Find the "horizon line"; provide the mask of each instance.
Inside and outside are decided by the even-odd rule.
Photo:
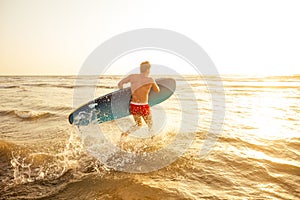
[[[163,74],[150,74],[150,76],[300,76],[300,74],[259,74],[249,74],[235,73],[237,74],[231,73],[224,73],[222,74],[169,74],[171,75]],[[9,77],[16,76],[38,76],[42,77],[58,76],[123,76],[128,74],[101,74],[97,75],[93,74],[86,74],[82,75],[76,74],[0,74],[0,77],[11,76]]]

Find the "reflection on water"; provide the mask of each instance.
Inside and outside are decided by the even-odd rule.
[[[132,121],[131,117],[103,124],[98,127],[106,134],[100,136],[92,132],[85,136],[78,128],[69,125],[67,117],[72,110],[74,87],[87,87],[87,85],[75,86],[75,77],[69,76],[48,77],[0,77],[0,114],[1,118],[0,131],[0,199],[17,199],[45,197],[47,199],[149,199],[285,199],[299,199],[300,189],[300,113],[299,105],[300,91],[300,76],[264,77],[227,76],[222,77],[226,96],[226,114],[222,133],[218,139],[218,142],[206,157],[199,159],[199,153],[208,131],[212,124],[212,110],[211,95],[203,79],[197,76],[174,77],[177,81],[177,93],[168,100],[157,107],[153,107],[154,121],[157,131],[157,138],[152,141],[145,135],[137,133],[128,139],[123,145],[124,150],[141,154],[141,155],[156,151],[171,143],[179,132],[181,139],[185,140],[185,134],[194,134],[195,138],[192,144],[183,155],[171,164],[159,170],[143,174],[133,174],[116,171],[104,165],[89,152],[94,144],[103,144],[106,139],[113,145],[118,145],[120,134]],[[95,93],[99,96],[113,91],[121,77],[113,76],[100,77]],[[197,127],[180,133],[180,124],[184,123],[185,127],[193,127],[193,109],[199,113]],[[183,145],[179,144],[163,156],[166,160]],[[113,153],[109,158],[110,163],[125,158]],[[109,152],[102,148],[98,150],[104,156]],[[218,109],[223,109],[225,105],[217,104]],[[184,82],[188,83],[192,90],[184,86]],[[126,162],[131,163],[132,159],[128,156]],[[152,165],[160,163],[158,158]],[[214,77],[208,77],[213,84]]]

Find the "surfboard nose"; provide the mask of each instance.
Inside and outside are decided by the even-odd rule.
[[[74,120],[73,114],[70,114],[68,118],[70,124],[73,124]]]

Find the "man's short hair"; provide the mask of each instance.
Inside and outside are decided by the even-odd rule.
[[[146,62],[142,62],[140,65],[140,72],[142,73],[146,72],[146,70],[151,68],[151,65],[149,61],[144,61]]]

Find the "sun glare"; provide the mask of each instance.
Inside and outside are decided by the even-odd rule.
[[[252,118],[253,126],[258,130],[254,131],[257,137],[267,139],[278,139],[283,138],[290,137],[292,133],[287,127],[287,121],[285,120],[289,106],[286,99],[278,92],[274,93],[264,92],[258,96],[257,100],[256,105],[253,105],[253,109]]]

